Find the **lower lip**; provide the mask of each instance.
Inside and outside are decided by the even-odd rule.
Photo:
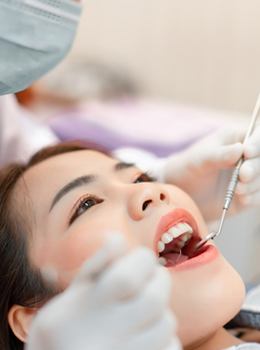
[[[217,258],[219,254],[217,248],[213,245],[207,245],[202,253],[184,262],[172,267],[169,267],[170,270],[177,271],[191,269],[195,268],[200,267],[211,262]]]

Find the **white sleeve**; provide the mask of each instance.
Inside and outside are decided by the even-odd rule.
[[[154,154],[144,150],[136,148],[128,147],[126,148],[121,148],[114,151],[113,154],[116,158],[122,161],[129,163],[133,163],[141,170],[148,173],[154,177],[160,182],[163,182],[163,169],[168,158],[159,158]]]
[[[38,122],[26,111],[19,105],[13,95],[9,95],[5,96],[0,96],[0,166],[13,161],[26,161],[30,156],[43,147],[57,142],[58,140],[48,127]]]

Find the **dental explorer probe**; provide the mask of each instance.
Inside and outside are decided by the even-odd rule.
[[[225,217],[228,210],[232,201],[235,191],[238,182],[240,169],[244,161],[244,157],[242,156],[238,161],[234,170],[231,177],[226,194],[223,208],[222,215],[220,221],[219,227],[217,232],[214,232],[214,231],[210,233],[196,245],[195,250],[196,250],[202,247],[206,243],[210,240],[215,238],[221,233]],[[244,139],[243,143],[244,145],[247,141],[253,130],[254,129],[259,112],[260,108],[260,95],[259,93],[258,97],[252,116],[246,135]]]

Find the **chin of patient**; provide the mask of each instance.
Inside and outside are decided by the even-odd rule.
[[[83,263],[101,248],[111,231],[121,232],[128,244],[129,250],[141,245],[153,250],[162,264],[168,269],[173,281],[173,290],[170,303],[178,322],[178,334],[184,347],[188,349],[222,349],[240,342],[222,328],[239,310],[244,298],[244,285],[239,275],[224,258],[213,243],[209,243],[193,256],[194,245],[207,234],[207,227],[198,208],[191,198],[179,188],[171,185],[159,183],[132,165],[119,162],[105,153],[73,144],[62,144],[43,151],[37,155],[26,165],[15,165],[3,170],[0,177],[1,235],[0,241],[1,275],[5,276],[1,282],[0,314],[6,334],[1,335],[0,344],[11,350],[11,344],[16,344],[18,349],[22,349],[32,320],[37,309],[60,289],[66,287],[70,280],[61,278],[59,286],[53,289],[44,282],[38,270],[44,264],[60,264],[64,270],[69,271],[72,279]],[[47,249],[51,241],[56,250]],[[10,245],[10,250],[2,248]]]

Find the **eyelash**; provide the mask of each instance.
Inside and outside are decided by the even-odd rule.
[[[80,199],[78,203],[76,203],[74,212],[71,217],[69,221],[69,225],[70,225],[80,216],[94,205],[102,203],[104,200],[93,195],[85,195],[84,197]],[[88,207],[87,207],[84,205],[89,201],[91,201],[95,202],[95,203]],[[82,213],[78,212],[82,209],[83,209],[83,211]],[[85,206],[85,209],[84,207]]]
[[[141,174],[136,178],[137,179],[133,182],[135,183],[150,182],[156,182],[156,179],[150,175],[148,174],[150,173],[146,172]],[[140,180],[142,181],[139,181]]]
[[[75,209],[69,221],[69,225],[71,225],[76,219],[93,206],[99,204],[101,204],[105,200],[93,195],[86,195],[78,201],[75,206]],[[148,182],[155,182],[156,180],[155,178],[151,176],[147,173],[141,173],[136,179],[133,183],[135,184],[139,183]],[[88,201],[92,201],[95,203],[90,206],[86,207],[85,205]],[[82,210],[83,208],[83,212],[81,213],[78,211]]]

